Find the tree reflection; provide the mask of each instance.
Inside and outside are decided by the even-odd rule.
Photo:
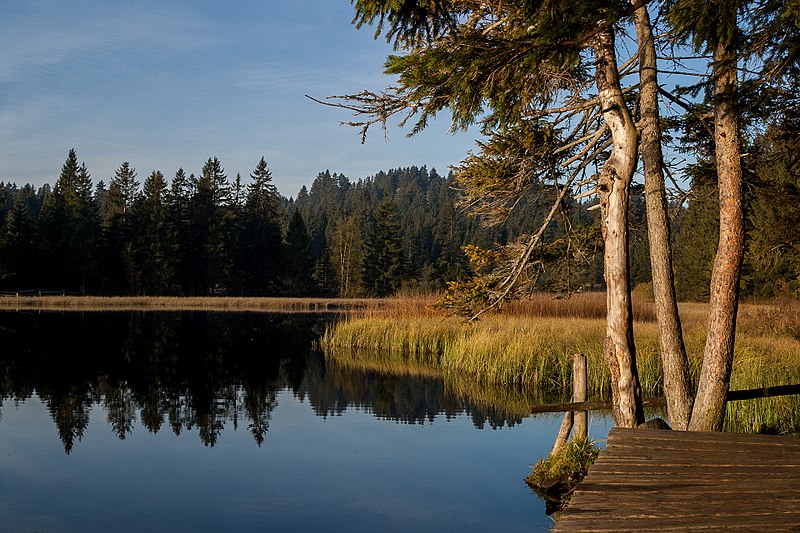
[[[215,447],[226,429],[246,428],[260,448],[265,443],[280,391],[289,390],[302,399],[307,399],[317,416],[337,416],[355,406],[382,419],[421,425],[443,415],[448,418],[468,412],[477,428],[519,424],[525,410],[500,407],[495,403],[475,400],[477,395],[448,389],[440,378],[380,372],[328,364],[312,347],[326,326],[324,318],[305,315],[227,314],[198,312],[186,313],[55,313],[27,314],[3,313],[0,319],[0,343],[7,348],[0,355],[0,399],[23,401],[36,393],[47,406],[67,454],[84,435],[93,407],[102,408],[111,431],[122,441],[136,431],[137,425],[154,434],[168,426],[176,436],[195,430],[204,446]]]
[[[128,434],[132,432],[134,424],[136,420],[136,407],[131,390],[123,383],[119,384],[115,386],[111,386],[101,380],[100,384],[98,388],[103,398],[103,404],[106,414],[106,418],[113,431],[120,440],[124,440]]]
[[[246,389],[243,400],[245,412],[251,422],[248,427],[255,440],[259,447],[263,444],[269,425],[273,411],[277,405],[277,400],[276,391],[263,384],[254,384]]]
[[[81,440],[88,426],[90,411],[95,399],[85,391],[74,389],[66,389],[50,395],[43,395],[42,398],[55,423],[66,453],[70,454],[74,446],[75,441]]]

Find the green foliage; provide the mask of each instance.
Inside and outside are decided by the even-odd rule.
[[[459,203],[473,216],[479,218],[483,224],[496,225],[506,220],[513,208],[520,204],[521,199],[532,194],[536,194],[557,182],[561,174],[560,164],[569,152],[563,151],[561,158],[554,153],[558,145],[557,134],[551,125],[544,122],[524,121],[523,122],[492,133],[488,141],[478,141],[479,152],[470,154],[455,170],[455,182],[463,196]]]
[[[101,283],[105,292],[113,294],[138,294],[138,273],[134,257],[136,253],[133,234],[135,221],[133,211],[133,205],[139,193],[139,184],[136,180],[137,173],[127,160],[121,164],[110,181],[108,189],[105,193],[96,195],[101,224],[98,255],[100,260]]]
[[[800,295],[800,238],[796,230],[800,221],[800,146],[797,139],[798,122],[786,119],[783,124],[770,127],[765,134],[757,139],[754,157],[751,163],[755,177],[748,219],[749,227],[749,239],[746,260],[748,267],[744,281],[747,292],[761,296],[772,296],[776,294]]]
[[[454,314],[467,317],[475,315],[478,311],[491,303],[491,296],[493,287],[502,280],[495,271],[493,275],[493,267],[505,258],[504,248],[499,246],[492,250],[485,250],[473,245],[468,245],[463,248],[464,253],[472,265],[473,270],[472,275],[462,280],[448,281],[446,289],[438,301],[434,304],[434,308],[441,309]]]
[[[32,186],[26,186],[9,195],[13,197],[13,203],[5,215],[5,224],[0,226],[3,230],[0,240],[0,271],[0,278],[4,284],[15,286],[30,286],[34,281],[39,268],[37,261],[36,221],[33,214],[33,207],[36,203],[36,196]]]
[[[394,293],[400,286],[403,276],[403,250],[400,239],[400,228],[398,220],[397,207],[391,196],[387,196],[378,208],[375,214],[375,219],[366,241],[362,276],[365,290],[369,295],[383,297]]]
[[[528,2],[523,10],[517,6],[505,8],[506,12],[497,15],[505,23],[496,25],[493,15],[477,13],[458,26],[458,30],[442,36],[429,46],[416,46],[404,56],[390,56],[386,64],[386,73],[399,76],[398,100],[415,103],[413,109],[420,114],[411,134],[423,129],[432,117],[445,108],[450,111],[454,128],[465,129],[478,120],[490,127],[517,123],[533,109],[541,109],[550,105],[562,94],[575,92],[590,78],[589,69],[582,54],[588,43],[582,40],[584,35],[592,32],[609,11],[607,1],[600,10],[593,2],[581,3],[553,2],[532,11]]]
[[[284,239],[284,247],[283,283],[286,293],[293,296],[307,294],[313,290],[312,280],[313,262],[310,249],[310,239],[302,216],[299,210],[295,210],[290,220]]]
[[[323,245],[329,250],[331,263],[338,273],[333,276],[336,283],[335,291],[341,294],[364,294],[363,265],[364,248],[375,214],[387,196],[391,196],[397,207],[398,230],[403,257],[399,285],[412,290],[423,288],[430,290],[442,289],[445,281],[461,278],[468,271],[467,262],[460,247],[469,242],[488,244],[503,237],[501,233],[505,231],[518,232],[517,222],[512,222],[497,229],[484,229],[455,207],[457,194],[452,188],[453,180],[423,167],[409,167],[380,172],[363,180],[352,182],[344,176],[325,172],[319,174],[309,190],[303,188],[294,203],[307,221],[313,259],[316,263],[324,252]]]
[[[308,214],[315,226],[306,230],[314,275],[324,288],[305,283],[307,295],[322,290],[349,296],[364,295],[363,258],[369,222],[388,195],[397,205],[398,233],[402,256],[398,285],[413,290],[438,290],[446,279],[457,279],[467,271],[466,260],[460,248],[467,242],[490,242],[501,236],[497,230],[484,230],[455,208],[452,179],[420,167],[390,170],[354,183],[341,174],[320,173],[310,192],[303,188],[293,204],[278,194],[265,160],[259,161],[248,185],[227,184],[219,159],[206,161],[204,176],[189,176],[180,168],[169,183],[160,171],[154,171],[144,180],[143,187],[122,187],[123,182],[136,184],[133,166],[121,164],[109,187],[101,180],[88,197],[87,211],[94,237],[71,249],[67,236],[81,211],[66,211],[67,182],[70,198],[77,199],[77,174],[86,172],[73,153],[67,166],[69,178],[60,180],[55,196],[47,185],[37,192],[31,188],[0,184],[0,256],[0,291],[46,287],[78,292],[83,279],[86,291],[96,294],[249,294],[278,295],[291,290],[283,283],[286,250],[282,245],[281,227],[288,226],[287,214],[296,206],[304,220]],[[84,275],[77,273],[80,260],[90,267]],[[82,184],[82,191],[91,191],[91,182]],[[15,207],[16,194],[24,196]]]
[[[749,2],[740,0],[715,0],[700,2],[689,0],[668,0],[665,4],[664,9],[668,21],[675,31],[675,38],[683,42],[689,42],[698,51],[705,53],[712,52],[718,43],[727,43],[736,46],[739,34],[739,27],[737,18],[739,6]]]
[[[692,179],[692,193],[688,206],[678,221],[674,247],[675,253],[674,264],[676,289],[679,299],[704,301],[708,299],[712,267],[716,252],[719,233],[719,204],[715,170],[711,163],[702,161],[691,167]]]
[[[173,239],[168,227],[167,183],[161,171],[153,171],[145,180],[142,193],[135,205],[136,219],[136,231],[134,237],[138,254],[136,258],[137,263],[136,271],[139,282],[139,292],[154,295],[168,294],[174,282],[177,243]]]
[[[92,196],[91,178],[85,164],[78,164],[76,152],[73,148],[69,153],[51,194],[47,196],[42,206],[39,223],[43,262],[47,265],[60,265],[57,270],[48,269],[44,279],[45,285],[65,287],[69,290],[84,293],[96,265],[94,251],[98,235],[97,207]]]
[[[280,208],[281,199],[275,186],[272,182],[272,176],[265,160],[262,156],[251,176],[252,182],[248,185],[243,214],[243,220],[239,246],[241,250],[241,256],[236,267],[242,277],[241,284],[257,294],[273,294],[277,291],[280,274],[280,268],[281,224]]]
[[[456,10],[456,5],[464,2],[448,0],[353,0],[355,15],[353,22],[359,28],[365,25],[376,27],[375,39],[386,29],[387,42],[395,41],[395,48],[406,47],[428,41],[455,28],[458,22],[458,17],[467,12],[462,9]]]
[[[195,190],[190,203],[190,247],[193,259],[190,269],[191,274],[189,289],[189,294],[208,294],[224,292],[231,267],[230,232],[233,215],[230,209],[231,188],[221,163],[217,158],[208,158],[203,167],[201,176],[192,184]]]
[[[506,295],[511,299],[523,298],[538,290],[547,290],[555,293],[568,295],[585,287],[591,288],[595,281],[593,271],[601,235],[597,225],[571,227],[568,233],[562,229],[551,232],[549,240],[537,246],[524,266],[522,274]],[[464,247],[464,251],[472,266],[472,273],[463,279],[449,282],[446,290],[434,306],[457,315],[471,317],[498,301],[503,292],[503,288],[524,252],[530,237],[524,234],[514,241],[503,245],[495,244],[494,248],[489,250],[470,245]]]

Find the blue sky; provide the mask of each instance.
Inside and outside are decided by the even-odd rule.
[[[354,12],[349,0],[215,1],[194,0],[128,1],[5,0],[0,21],[0,157],[0,180],[38,185],[55,182],[69,149],[75,147],[80,161],[86,162],[94,182],[107,181],[124,160],[137,169],[140,182],[155,168],[171,179],[178,167],[197,174],[207,158],[217,155],[231,180],[239,172],[246,180],[262,155],[267,159],[277,188],[286,196],[294,196],[303,184],[309,185],[320,171],[340,172],[355,180],[391,168],[414,165],[433,167],[443,174],[474,146],[475,133],[449,134],[449,121],[443,116],[422,133],[408,140],[405,130],[392,125],[386,141],[380,129],[373,130],[363,146],[356,130],[338,123],[351,117],[347,111],[320,106],[304,97],[305,93],[320,97],[382,88],[393,81],[382,74],[382,64],[391,50],[382,37],[374,41],[371,29],[356,30],[350,23]]]

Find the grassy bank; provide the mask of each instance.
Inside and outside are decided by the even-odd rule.
[[[328,358],[353,366],[376,365],[398,369],[404,365],[416,368],[439,369],[446,381],[463,382],[464,374],[475,382],[517,387],[535,391],[535,396],[567,399],[571,388],[572,354],[580,352],[588,357],[590,398],[607,400],[610,396],[609,376],[601,354],[606,325],[603,319],[605,302],[602,295],[581,295],[566,301],[540,297],[529,302],[508,306],[502,313],[489,316],[476,323],[466,323],[458,318],[441,316],[420,305],[413,309],[406,307],[399,314],[393,309],[378,310],[340,322],[327,331],[321,342]],[[731,389],[744,389],[800,382],[800,306],[795,302],[743,303],[740,312]],[[800,432],[800,398],[792,396],[729,403],[727,428],[741,431],[766,429]],[[663,395],[657,331],[650,302],[637,299],[635,331],[638,367],[644,396]],[[699,375],[705,338],[706,305],[685,303],[681,308],[686,343],[694,380]]]

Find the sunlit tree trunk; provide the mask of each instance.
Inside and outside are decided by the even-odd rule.
[[[594,48],[597,62],[596,71],[596,83],[604,120],[608,124],[613,142],[612,152],[603,167],[598,186],[602,213],[602,228],[604,243],[605,277],[607,288],[607,324],[604,356],[610,369],[613,401],[613,414],[617,425],[623,427],[634,427],[644,421],[641,400],[641,390],[637,373],[633,335],[627,239],[627,218],[629,187],[636,167],[637,149],[637,131],[623,98],[617,67],[612,29],[600,31],[595,41]]]
[[[742,171],[740,157],[740,138],[736,101],[738,88],[736,38],[722,40],[715,48],[713,70],[715,109],[714,113],[715,129],[714,136],[720,207],[720,228],[718,248],[712,271],[710,302],[707,337],[702,368],[689,429],[695,431],[719,431],[722,427],[733,359],[739,282],[744,251],[744,224]],[[735,15],[735,2],[729,2]]]
[[[667,411],[671,426],[675,429],[684,430],[688,427],[693,402],[688,361],[685,350],[675,291],[663,169],[662,139],[658,104],[658,81],[655,46],[651,23],[646,5],[635,10],[635,23],[639,46],[640,92],[640,144],[645,183],[645,193],[651,268],[655,309],[659,330],[661,356],[664,378],[664,390],[667,402]]]

